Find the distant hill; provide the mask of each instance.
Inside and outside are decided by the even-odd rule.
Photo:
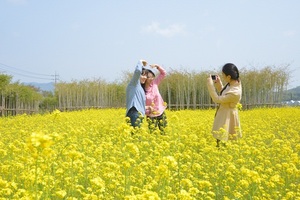
[[[297,87],[287,90],[284,95],[284,100],[300,100],[300,86],[297,86]]]
[[[30,85],[40,89],[42,91],[49,91],[54,92],[54,84],[53,82],[45,83],[29,82],[27,83],[23,83],[26,85]]]

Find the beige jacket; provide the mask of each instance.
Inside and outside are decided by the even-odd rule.
[[[211,97],[214,102],[219,104],[215,117],[212,130],[212,133],[215,138],[224,141],[231,140],[243,137],[242,136],[239,117],[238,113],[238,109],[236,107],[239,102],[240,102],[242,94],[242,87],[240,82],[229,86],[224,90],[220,96],[218,95],[214,86],[212,80],[207,79],[207,84],[209,93]]]

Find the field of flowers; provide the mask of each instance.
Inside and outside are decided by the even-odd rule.
[[[150,134],[146,122],[140,130],[134,130],[125,122],[125,109],[88,110],[72,112],[55,112],[43,115],[23,115],[0,119],[0,199],[133,199],[300,199],[300,108],[265,108],[244,111],[240,112],[243,135],[241,140],[227,143],[225,147],[216,148],[216,144],[210,133],[215,110],[199,110],[167,111],[168,125],[165,136],[157,132]],[[131,131],[136,132],[132,137]]]

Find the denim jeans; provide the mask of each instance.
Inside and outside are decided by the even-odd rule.
[[[130,120],[131,126],[136,127],[140,127],[142,122],[143,118],[140,113],[139,113],[135,107],[133,107],[128,111],[126,116],[130,118]]]

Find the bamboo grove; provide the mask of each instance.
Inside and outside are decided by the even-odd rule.
[[[57,105],[59,110],[69,110],[91,108],[125,107],[125,97],[126,87],[131,77],[131,73],[127,72],[119,83],[107,83],[105,80],[99,79],[79,81],[74,81],[70,83],[66,83],[62,82],[55,85],[55,95],[57,98]],[[207,90],[206,79],[212,72],[208,71],[202,72],[189,72],[185,70],[171,70],[160,85],[160,91],[165,101],[171,109],[189,109],[206,108],[214,105],[211,101]],[[274,105],[279,104],[282,100],[284,92],[288,84],[289,77],[289,73],[286,66],[282,67],[266,67],[260,70],[252,69],[254,70],[241,69],[240,71],[243,88],[243,94],[242,103],[244,107],[249,108],[256,106]]]
[[[114,108],[125,107],[126,88],[132,75],[132,72],[124,72],[120,81],[108,82],[102,79],[85,80],[66,82],[60,82],[56,83],[54,92],[40,91],[36,88],[18,83],[11,83],[11,76],[0,74],[0,109],[1,116],[13,115],[25,113],[42,113],[58,109],[62,111],[75,110],[94,108]],[[183,70],[168,70],[167,76],[159,86],[161,94],[168,105],[169,109],[199,109],[215,106],[211,100],[207,91],[206,80],[209,74],[216,73],[211,71],[204,71],[200,72]],[[269,105],[273,106],[282,102],[284,93],[288,84],[290,74],[286,65],[282,67],[265,67],[259,70],[253,69],[240,69],[240,73],[243,89],[243,96],[241,102],[244,108],[258,107]]]
[[[42,94],[39,93],[37,88],[35,88],[31,86],[27,86],[18,82],[12,83],[11,82],[12,77],[4,74],[0,74],[0,116],[17,115],[17,114],[28,113],[28,114],[35,113],[39,111],[39,105],[43,98]]]

